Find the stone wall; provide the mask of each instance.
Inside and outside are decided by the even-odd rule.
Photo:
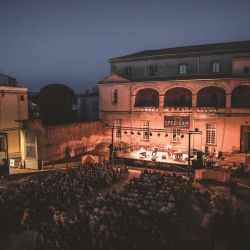
[[[93,150],[97,144],[102,143],[102,127],[100,121],[94,122],[89,122],[75,123],[62,125],[50,126],[44,127],[39,120],[35,120],[29,122],[27,126],[29,130],[37,136],[38,150],[38,154],[39,164],[41,164],[41,161],[48,161],[61,159],[65,157],[65,150],[67,146],[74,149],[75,154],[80,154],[84,152]]]

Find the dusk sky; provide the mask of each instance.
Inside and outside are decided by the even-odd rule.
[[[78,93],[84,92],[88,87],[94,87],[96,83],[110,73],[108,59],[148,49],[153,49],[200,44],[246,40],[250,40],[250,0],[139,0],[0,0],[0,72],[15,77],[21,85],[27,87],[32,91],[38,91],[42,86],[52,83],[62,83],[71,87]]]

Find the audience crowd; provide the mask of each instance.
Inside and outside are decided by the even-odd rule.
[[[42,247],[46,249],[88,249],[92,250],[111,249],[173,249],[173,241],[175,236],[178,217],[178,210],[190,191],[191,183],[190,179],[179,175],[144,170],[139,177],[130,179],[124,186],[122,191],[118,193],[115,189],[109,189],[105,192],[96,191],[110,187],[114,183],[128,176],[128,169],[124,167],[116,168],[92,164],[88,164],[76,169],[68,169],[68,171],[52,171],[40,175],[33,181],[16,186],[15,190],[0,191],[0,224],[10,228],[14,225],[20,225],[26,230],[35,230],[34,244],[38,247]]]
[[[234,206],[232,200],[231,196],[224,193],[211,194],[207,189],[203,193],[198,189],[194,189],[193,192],[194,196],[196,197],[201,207],[209,214],[208,227],[210,232],[211,246],[211,250],[216,249],[216,242],[221,241],[226,242],[226,250],[233,250],[235,249],[240,250],[246,249],[247,243],[247,230],[244,219],[244,216],[240,209]]]
[[[92,201],[83,201],[74,211],[58,210],[53,207],[49,207],[47,216],[42,218],[37,229],[36,241],[41,238],[43,243],[52,248],[63,249],[127,249],[173,249],[173,241],[176,230],[176,221],[178,217],[177,213],[180,205],[190,191],[190,184],[189,179],[181,176],[166,174],[164,173],[144,171],[139,178],[133,178],[124,187],[123,191],[119,193],[114,189],[111,191],[107,191],[104,195],[100,194]]]
[[[20,217],[23,225],[33,228],[40,221],[48,215],[48,209],[55,209],[64,212],[73,210],[78,206],[80,201],[85,199],[96,191],[110,186],[119,180],[128,176],[128,170],[126,167],[116,168],[94,164],[87,164],[87,165],[74,169],[68,169],[68,171],[50,171],[37,176],[34,180],[17,185],[14,189],[0,190],[0,231],[2,226],[6,232],[6,230],[13,230],[13,225],[20,225]],[[15,230],[19,230],[17,226]]]
[[[233,233],[240,239],[245,230],[241,210],[234,210],[231,203],[223,196],[214,196],[207,191],[203,192],[192,188],[192,177],[156,171],[145,170],[141,172],[140,176],[129,179],[124,185],[122,191],[118,192],[112,185],[117,182],[128,177],[128,167],[118,167],[95,164],[86,164],[81,167],[64,171],[50,171],[37,176],[33,181],[17,185],[14,189],[0,190],[0,229],[12,233],[14,228],[18,230],[31,230],[35,232],[34,239],[35,246],[40,249],[51,249],[74,250],[82,249],[95,250],[151,249],[160,250],[175,250],[175,243],[178,239],[180,214],[181,208],[191,191],[197,199],[204,210],[211,213],[209,224],[212,246],[214,246],[218,235],[231,244],[235,244],[232,240]]]

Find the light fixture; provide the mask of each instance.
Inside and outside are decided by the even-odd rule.
[[[149,135],[152,136],[152,135],[151,131]]]
[[[141,135],[141,134],[138,130],[137,135]]]
[[[181,138],[184,138],[184,135],[182,133]]]
[[[168,137],[168,133],[167,134],[166,132],[165,137]]]
[[[127,131],[124,131],[124,134],[127,134]]]
[[[176,134],[173,134],[173,138],[177,137],[176,136]]]
[[[132,136],[134,133],[132,130],[131,132]]]
[[[162,134],[158,133],[158,137]]]

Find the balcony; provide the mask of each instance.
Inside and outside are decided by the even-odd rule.
[[[164,112],[192,112],[192,107],[188,107],[178,106],[180,107],[176,106],[168,106],[170,107],[164,106],[163,109]]]

